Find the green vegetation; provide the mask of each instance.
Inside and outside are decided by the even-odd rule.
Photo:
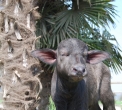
[[[50,95],[49,100],[49,110],[56,110],[53,100],[52,99]]]
[[[4,101],[0,99],[0,104]]]
[[[115,105],[121,107],[122,109],[122,100],[120,101],[121,100],[117,100],[116,102],[115,100]]]
[[[53,0],[43,1],[43,0],[38,3],[39,9],[40,15],[41,13],[41,18],[38,22],[36,28],[36,32],[37,36],[42,36],[40,40],[40,48],[51,48],[56,49],[58,44],[64,39],[74,37],[82,40],[89,45],[89,49],[96,49],[103,50],[109,52],[111,56],[110,60],[106,62],[107,65],[113,69],[116,73],[122,70],[122,57],[120,53],[122,50],[120,49],[115,37],[116,36],[111,35],[107,29],[112,25],[114,28],[115,24],[115,20],[117,15],[115,7],[111,2],[113,1],[111,0],[63,0],[59,0],[55,1]],[[103,31],[102,33],[101,31],[101,26]],[[111,42],[116,42],[114,43]]]

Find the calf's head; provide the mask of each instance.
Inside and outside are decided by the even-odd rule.
[[[59,45],[56,51],[49,49],[44,49],[36,50],[32,51],[31,55],[39,59],[45,63],[49,64],[53,64],[56,63],[56,69],[57,73],[60,77],[64,78],[73,82],[77,82],[81,80],[81,79],[87,75],[86,64],[86,63],[95,64],[100,62],[108,58],[109,58],[109,54],[103,51],[95,50],[88,51],[87,45],[83,42],[80,40],[73,38],[69,39],[67,39],[62,41]]]

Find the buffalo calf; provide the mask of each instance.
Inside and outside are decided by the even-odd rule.
[[[80,40],[74,38],[68,39],[62,41],[59,45],[56,51],[49,49],[44,49],[36,50],[32,51],[32,56],[33,56],[48,64],[56,64],[51,83],[51,95],[56,107],[56,110],[100,110],[100,108],[98,104],[98,99],[99,101],[100,99],[103,104],[104,110],[115,110],[114,103],[114,99],[110,84],[110,73],[108,67],[102,63],[102,61],[110,57],[108,53],[103,51],[97,50],[92,50],[88,51],[88,48],[86,44]]]

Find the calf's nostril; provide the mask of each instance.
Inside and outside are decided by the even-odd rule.
[[[79,71],[75,68],[72,69],[76,72]]]
[[[82,72],[83,74],[85,71],[85,69],[83,69]]]

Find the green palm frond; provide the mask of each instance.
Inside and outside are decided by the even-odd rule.
[[[95,33],[94,26],[97,30],[101,27],[105,28],[110,26],[111,23],[114,27],[115,25],[115,21],[114,21],[117,15],[116,12],[115,7],[112,3],[111,5],[111,0],[62,0],[64,1],[59,0],[55,1],[53,0],[50,0],[46,1],[41,1],[39,8],[42,18],[38,21],[37,26],[37,36],[43,36],[40,40],[40,48],[51,48],[56,49],[58,44],[64,39],[74,37],[78,38],[82,40],[88,44],[90,49],[98,49],[102,50],[107,49],[106,51],[110,52],[111,55],[112,53],[112,58],[111,63],[107,64],[114,69],[116,71],[121,69],[121,57],[120,53],[121,49],[120,49],[116,46],[110,42],[111,40],[116,41],[115,37],[106,32],[109,32],[104,30],[102,35],[101,36],[99,32]]]
[[[62,3],[64,2],[60,2],[60,4],[57,8],[57,3],[53,1],[51,5],[47,5],[48,6],[47,8],[45,4],[45,7],[42,14],[44,13],[44,15],[42,15],[42,18],[40,23],[41,33],[42,31],[41,35],[44,36],[44,41],[52,47],[55,48],[58,43],[59,42],[63,39],[71,37],[75,37],[78,33],[79,34],[81,29],[85,30],[83,31],[89,30],[92,34],[93,29],[92,28],[93,25],[99,27],[100,25],[103,27],[109,26],[108,24],[110,23],[114,25],[115,25],[114,21],[113,19],[116,14],[114,8],[114,6],[109,3],[111,1],[109,0],[100,0],[102,1],[94,0],[90,0],[91,6],[87,0],[85,1],[80,0],[79,3],[79,9],[73,8],[76,6],[74,5],[75,3],[77,8],[77,0],[73,0],[72,5],[72,9],[68,10],[67,6]],[[50,36],[48,40],[47,37],[47,36]],[[54,12],[55,9],[55,14]],[[47,18],[47,22],[46,20]],[[51,44],[53,45],[50,45]]]
[[[101,35],[99,31],[100,30],[94,29],[94,31],[89,39],[89,37],[87,38],[85,38],[85,41],[88,45],[90,50],[91,49],[96,49],[103,50],[110,53],[111,57],[112,58],[107,61],[104,62],[112,69],[110,70],[112,70],[116,73],[120,72],[122,69],[122,65],[121,67],[122,63],[122,57],[120,53],[122,52],[122,51],[119,47],[119,45],[115,37],[115,36],[112,35],[106,30],[103,31]],[[84,41],[84,39],[82,39],[83,38],[79,36],[80,39]],[[112,42],[113,41],[115,42]]]

